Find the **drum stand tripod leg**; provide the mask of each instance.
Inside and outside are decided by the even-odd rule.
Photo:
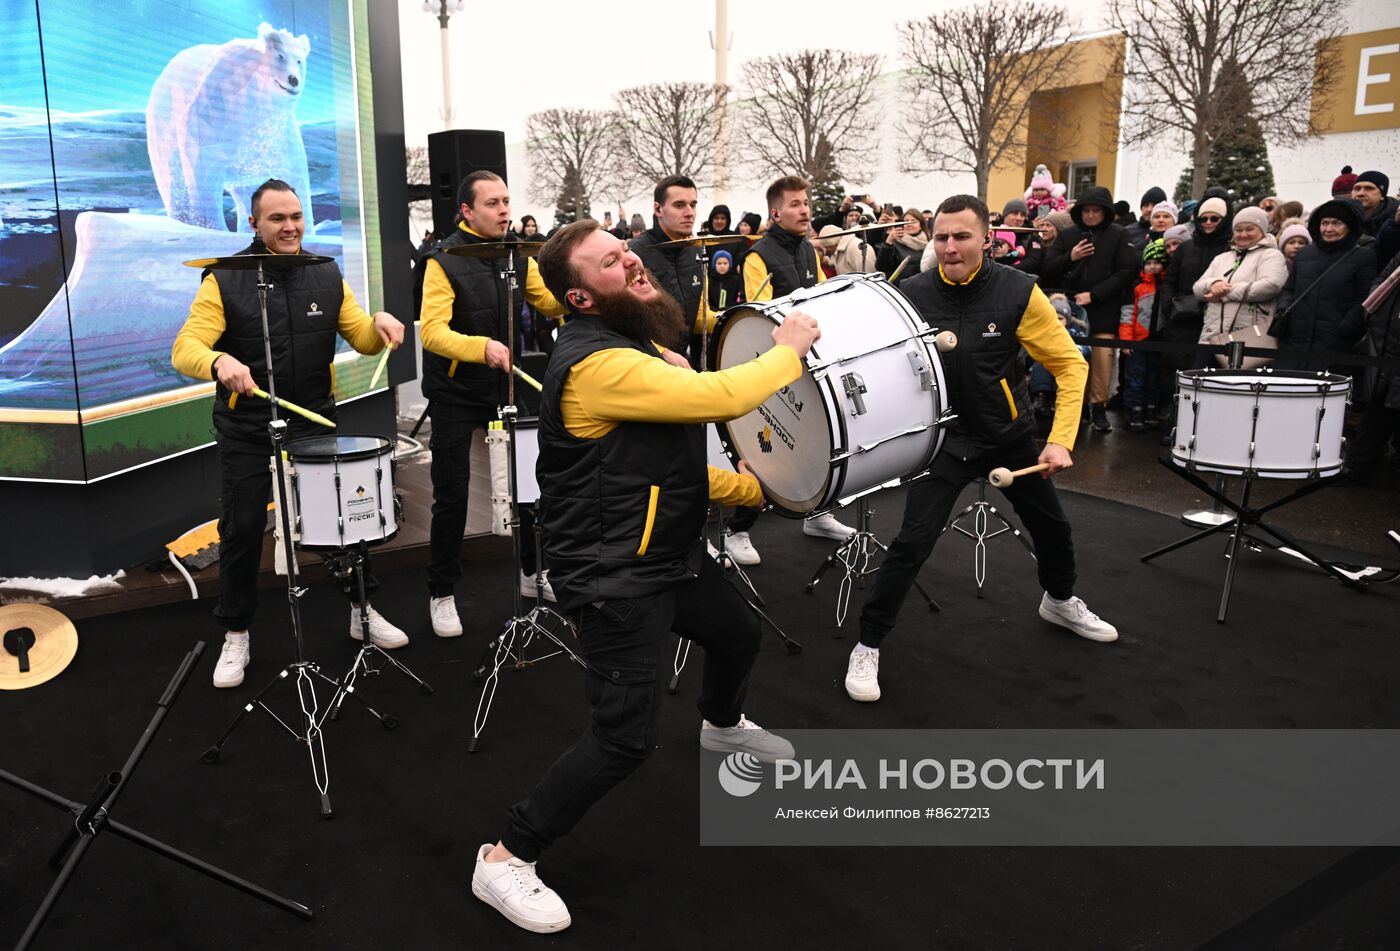
[[[863,588],[865,579],[879,570],[878,566],[873,568],[869,566],[876,553],[886,553],[888,549],[871,530],[871,513],[867,497],[862,496],[857,502],[857,531],[839,543],[817,568],[804,590],[811,595],[829,569],[838,562],[845,569],[838,588],[837,612],[837,626],[833,636],[841,638],[840,629],[845,619],[853,586],[858,584]],[[916,579],[915,586],[932,611],[938,611],[942,609]]]
[[[979,478],[975,480],[978,487],[978,497],[947,523],[943,531],[945,533],[951,529],[974,541],[974,574],[977,598],[982,598],[986,580],[986,542],[1003,534],[1011,533],[1035,559],[1034,547],[1021,531],[1005,518],[986,498],[987,479]],[[969,515],[973,515],[973,530],[969,530],[959,523]],[[1000,527],[989,531],[992,517],[1000,523]]]

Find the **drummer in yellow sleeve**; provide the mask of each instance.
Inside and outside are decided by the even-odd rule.
[[[985,202],[971,195],[957,195],[943,201],[935,215],[933,240],[938,266],[901,282],[900,288],[930,327],[957,334],[957,346],[941,355],[949,384],[948,402],[958,416],[946,427],[944,443],[926,476],[910,484],[899,534],[891,545],[860,615],[860,640],[849,657],[845,688],[851,699],[871,703],[882,696],[878,676],[881,644],[890,633],[920,568],[930,556],[964,487],[1001,466],[1013,471],[1043,464],[1043,471],[1020,476],[1003,489],[1034,544],[1038,579],[1044,591],[1038,616],[1095,642],[1112,642],[1119,636],[1116,628],[1093,613],[1075,593],[1076,564],[1070,524],[1049,477],[1070,467],[1087,374],[1087,364],[1032,277],[989,258],[989,215]],[[1020,352],[1023,348],[1055,376],[1059,392],[1053,430],[1040,448]]]
[[[254,387],[270,392],[256,270],[214,268],[202,279],[186,322],[175,338],[171,364],[190,378],[216,381],[213,417],[221,476],[219,537],[219,601],[213,617],[225,631],[225,642],[212,677],[216,688],[239,686],[251,657],[248,630],[257,608],[257,580],[272,479],[269,471],[271,403],[251,395]],[[387,313],[368,314],[360,307],[334,260],[307,266],[266,265],[268,323],[277,396],[319,415],[335,419],[334,360],[337,335],[345,338],[359,353],[371,354],[403,343],[404,325]],[[239,254],[300,255],[304,227],[301,201],[289,185],[276,179],[264,183],[253,195],[249,221],[256,234],[253,243]],[[380,648],[401,647],[408,637],[370,607],[370,638]],[[326,430],[296,415],[289,415],[285,441],[327,434]],[[350,634],[357,639],[364,637],[358,610],[352,608]],[[365,581],[370,592],[377,586],[371,574]]]
[[[773,333],[773,349],[746,364],[704,375],[665,363],[651,341],[674,339],[687,324],[677,301],[650,281],[638,255],[591,220],[565,226],[551,238],[541,254],[540,270],[551,290],[575,311],[558,338],[543,386],[537,467],[546,554],[560,609],[572,617],[587,666],[585,692],[593,712],[591,723],[507,815],[498,842],[479,846],[471,891],[519,926],[537,932],[558,931],[572,922],[563,900],[536,877],[533,865],[548,846],[567,833],[599,799],[638,768],[656,745],[665,679],[657,671],[669,665],[676,634],[694,641],[706,651],[699,698],[701,747],[771,763],[794,756],[793,745],[744,717],[746,691],[761,637],[757,619],[703,544],[708,502],[754,505],[761,501],[756,479],[707,467],[703,423],[741,416],[799,377],[818,330],[812,317],[793,311]]]
[[[498,418],[498,408],[506,404],[507,378],[520,337],[521,292],[509,293],[502,273],[505,258],[478,258],[449,253],[454,248],[503,241],[511,220],[510,193],[503,179],[489,171],[476,171],[467,176],[458,187],[459,223],[453,233],[436,246],[424,264],[422,304],[419,317],[423,359],[422,389],[428,399],[432,426],[430,475],[434,485],[428,573],[428,611],[433,631],[440,637],[456,637],[464,632],[455,599],[455,588],[461,578],[460,556],[467,518],[472,434]],[[536,568],[532,508],[521,508],[519,585],[526,596],[553,599],[547,580]],[[534,258],[517,254],[514,263],[525,302],[545,316],[561,316],[566,309],[546,290]],[[508,296],[515,310],[516,344],[510,343]]]

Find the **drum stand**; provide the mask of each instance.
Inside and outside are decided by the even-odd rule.
[[[1210,527],[1142,556],[1139,560],[1146,563],[1162,555],[1202,540],[1230,528],[1230,535],[1226,550],[1227,566],[1217,620],[1220,624],[1225,622],[1242,540],[1252,547],[1286,548],[1334,577],[1346,586],[1363,590],[1368,583],[1366,578],[1347,573],[1314,554],[1281,529],[1271,527],[1262,520],[1268,512],[1334,484],[1328,479],[1315,479],[1286,496],[1258,508],[1248,505],[1255,476],[1251,472],[1245,475],[1241,501],[1237,504],[1216,490],[1194,473],[1178,466],[1165,458],[1158,458],[1160,463],[1234,513],[1234,517],[1226,522]],[[1283,544],[1277,545],[1263,539],[1248,530],[1255,526]]]
[[[355,693],[357,679],[362,672],[366,675],[378,674],[386,667],[392,667],[416,683],[423,694],[429,695],[434,692],[433,688],[422,680],[405,665],[372,642],[364,576],[368,555],[368,542],[362,539],[356,549],[338,551],[328,559],[335,575],[343,580],[347,574],[353,577],[357,593],[362,641],[351,668],[340,680],[340,687],[330,703],[330,720],[338,720],[346,695]],[[366,709],[388,730],[397,726],[397,721],[393,716],[382,715],[366,703]],[[371,664],[371,657],[383,661],[382,667]]]
[[[844,623],[853,586],[857,583],[863,590],[866,578],[878,572],[879,567],[869,567],[876,552],[887,553],[888,549],[871,530],[868,496],[861,496],[857,501],[857,532],[838,544],[834,551],[825,558],[806,586],[805,591],[811,595],[828,570],[839,562],[842,566],[844,573],[839,585],[836,610],[837,630],[834,636],[840,638],[840,628]],[[916,579],[914,585],[926,602],[931,611],[941,611],[941,606],[933,599]]]
[[[510,565],[513,614],[486,648],[472,676],[474,681],[483,683],[473,723],[473,735],[467,746],[468,752],[477,753],[499,682],[500,671],[509,661],[517,671],[562,654],[587,671],[588,663],[548,626],[553,624],[576,639],[576,632],[567,618],[543,604],[543,583],[538,584],[535,607],[524,614],[519,577],[521,523],[519,509],[516,444],[516,426],[518,410],[514,403],[515,390],[514,373],[507,373],[507,404],[497,411],[508,433],[508,466],[510,493],[510,523],[513,555]],[[515,334],[514,293],[517,284],[513,250],[508,253],[500,276],[506,282],[508,336],[511,341],[511,358],[513,367]],[[526,659],[521,653],[539,636],[553,643],[556,649],[541,656]],[[544,565],[537,518],[535,524],[537,579]]]
[[[110,813],[189,677],[206,645],[200,640],[186,655],[157,703],[158,708],[120,771],[107,772],[100,779],[88,804],[74,802],[0,769],[0,780],[73,815],[73,824],[49,860],[49,868],[59,869],[57,877],[16,946],[16,951],[29,948],[90,847],[101,833],[108,830],[144,848],[307,920],[313,917],[312,911],[302,904],[282,897],[112,819]]]
[[[986,541],[1009,532],[1023,545],[1034,561],[1036,557],[1034,547],[1021,531],[1013,525],[987,500],[986,491],[988,483],[985,478],[977,478],[978,498],[947,523],[943,531],[954,530],[974,540],[974,575],[977,589],[976,596],[982,599],[986,578]],[[973,518],[973,530],[970,531],[958,523],[970,514]],[[988,528],[993,518],[1000,522],[1001,527],[989,532]]]
[[[268,429],[271,442],[275,482],[281,502],[277,508],[287,572],[287,596],[293,631],[294,659],[251,699],[245,703],[228,727],[201,757],[205,764],[216,764],[227,739],[255,707],[270,716],[307,750],[310,760],[313,782],[320,796],[320,810],[323,818],[331,818],[333,812],[328,794],[329,777],[321,726],[330,710],[320,710],[315,691],[316,680],[320,680],[340,691],[341,685],[321,671],[318,665],[304,657],[299,601],[306,590],[298,585],[298,568],[292,538],[283,448],[288,426],[286,421],[279,417],[267,314],[267,292],[271,286],[265,278],[263,264],[258,262],[258,291],[271,411]],[[287,682],[293,676],[300,710],[300,727],[296,730],[264,703],[263,697],[277,685]]]

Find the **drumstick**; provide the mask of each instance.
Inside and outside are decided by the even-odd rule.
[[[889,283],[894,283],[912,258],[913,257],[906,257],[897,267],[894,272],[890,276]]]
[[[542,384],[519,367],[513,365],[512,372],[519,378],[537,391],[542,392]]]
[[[386,346],[377,365],[369,385],[370,390],[375,389],[384,370],[391,352],[395,349],[391,346]]]
[[[770,272],[756,290],[749,300],[756,301],[758,298],[768,286],[772,279],[773,274]]]
[[[1043,471],[1049,468],[1049,463],[1039,463],[1039,464],[1013,471],[1003,467],[994,468],[988,475],[988,480],[991,485],[997,488],[1004,488],[1012,484],[1015,478],[1021,476],[1036,472]]]
[[[328,428],[335,429],[337,425],[327,418],[281,398],[275,398],[261,389],[254,387],[250,392],[255,396],[273,401],[282,408]]]

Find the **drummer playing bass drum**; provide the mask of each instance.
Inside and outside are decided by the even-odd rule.
[[[215,688],[240,685],[251,657],[248,629],[257,605],[257,578],[272,482],[269,466],[271,404],[252,395],[254,387],[268,390],[256,272],[249,270],[210,271],[204,276],[187,319],[172,345],[172,366],[195,380],[217,380],[213,414],[221,475],[219,535],[220,594],[213,618],[228,633],[212,677]],[[320,414],[334,419],[333,364],[336,335],[343,336],[359,353],[372,354],[403,342],[404,325],[386,312],[370,315],[360,307],[334,261],[306,267],[272,269],[267,303],[278,395]],[[249,221],[255,232],[253,243],[238,254],[300,254],[304,228],[302,204],[289,184],[271,178],[253,193]],[[370,608],[371,641],[381,648],[405,646],[408,636]],[[325,433],[294,414],[289,419],[291,439]],[[352,611],[350,633],[356,639],[362,636],[357,609]]]
[[[845,687],[851,699],[867,702],[879,700],[879,651],[921,566],[929,557],[963,487],[999,466],[1018,471],[1044,462],[1042,476],[1026,475],[1002,489],[1034,541],[1040,585],[1044,590],[1039,616],[1096,642],[1116,641],[1117,631],[1074,596],[1075,560],[1070,527],[1049,477],[1071,465],[1088,366],[1031,276],[993,262],[989,256],[989,216],[986,204],[975,196],[957,195],[946,199],[936,211],[933,240],[938,266],[902,282],[899,286],[930,326],[957,334],[958,347],[943,354],[951,407],[957,414],[927,477],[911,483],[900,528],[861,613],[861,636],[849,659]],[[1037,452],[1034,419],[1019,356],[1022,347],[1055,376],[1058,387],[1054,425],[1043,450]]]

